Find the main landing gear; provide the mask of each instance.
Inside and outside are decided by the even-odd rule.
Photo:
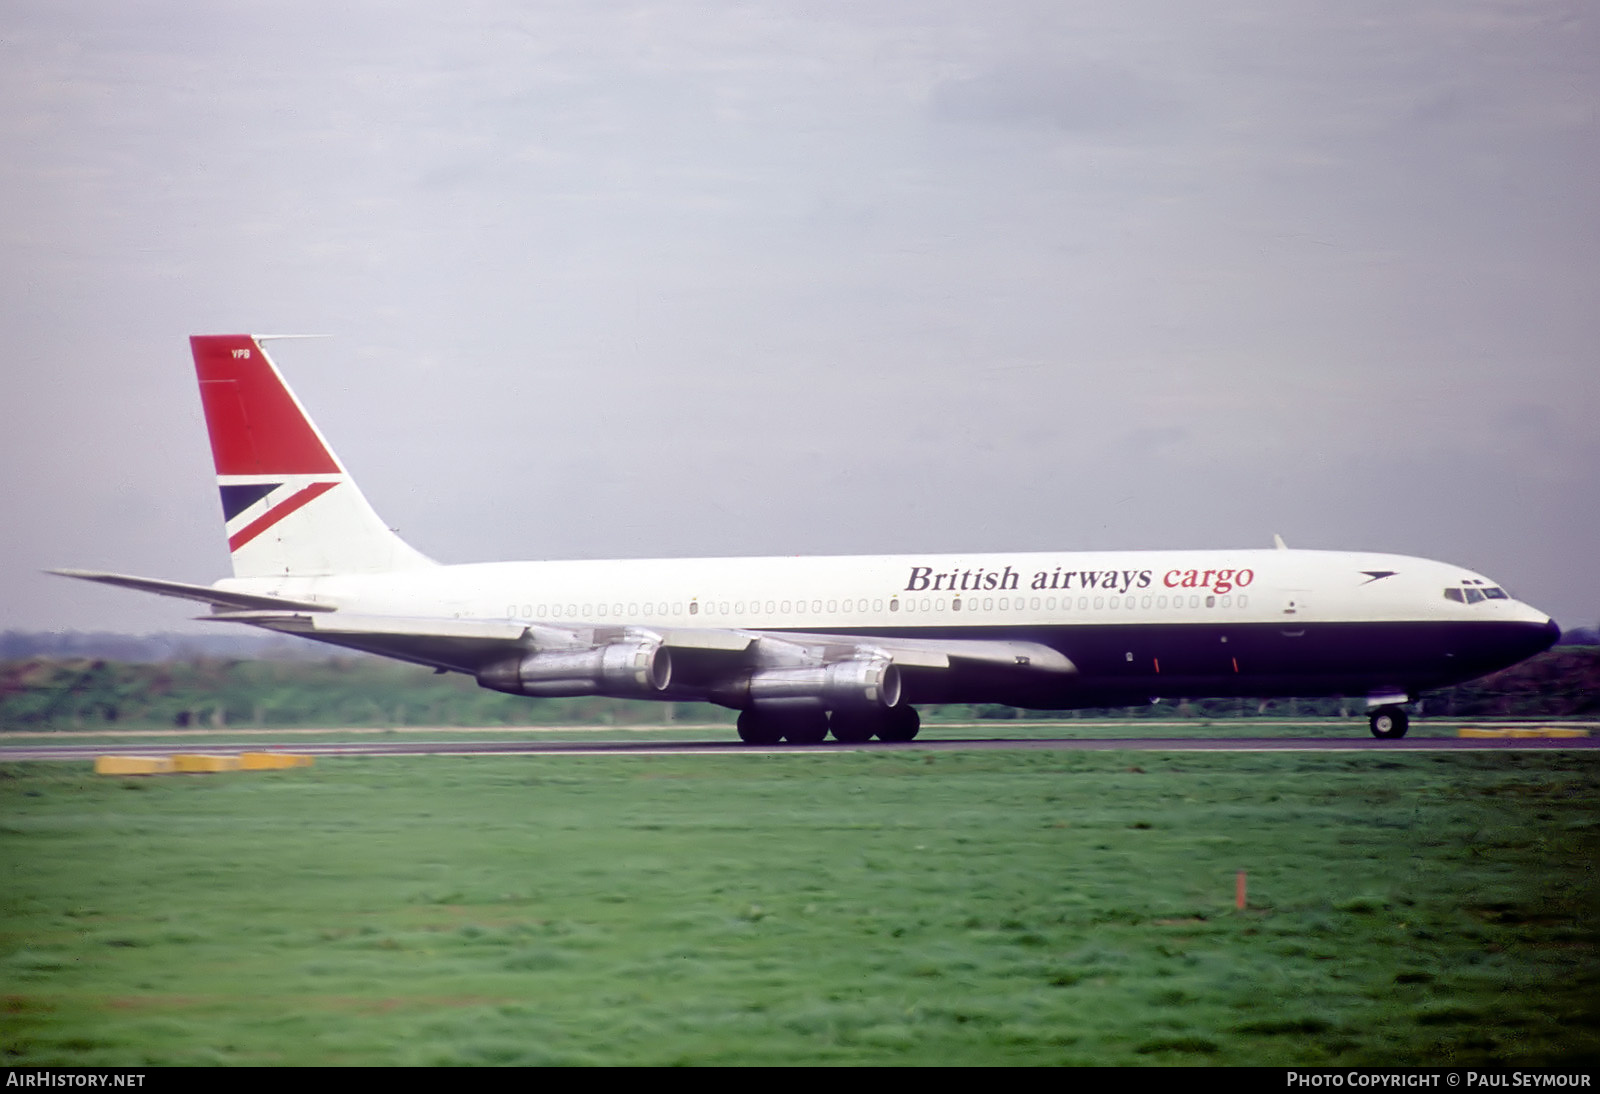
[[[863,743],[875,737],[884,742],[903,742],[913,740],[920,730],[920,719],[914,707],[899,706],[872,711],[835,711],[830,714],[821,710],[783,711],[744,710],[738,716],[737,727],[740,740],[750,744],[774,744],[784,741],[794,744],[817,744],[825,740],[830,730],[835,740],[844,743]]]
[[[1372,736],[1381,739],[1402,739],[1407,733],[1409,722],[1408,714],[1403,707],[1396,705],[1385,705],[1373,709],[1368,717]]]

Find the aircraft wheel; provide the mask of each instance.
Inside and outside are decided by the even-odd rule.
[[[743,742],[750,744],[778,744],[784,734],[784,726],[770,716],[753,710],[745,710],[740,713],[737,720],[738,735]]]
[[[830,729],[826,712],[818,711],[813,713],[792,714],[783,721],[783,736],[790,744],[817,744],[825,740]]]
[[[832,734],[836,741],[847,743],[863,743],[870,740],[879,728],[878,721],[868,714],[852,711],[833,711],[830,720]]]
[[[1369,719],[1372,736],[1381,739],[1399,739],[1406,735],[1408,728],[1408,715],[1402,707],[1391,705],[1380,707],[1371,712]]]
[[[914,707],[908,706],[892,707],[884,712],[877,733],[880,740],[888,742],[904,742],[913,740],[918,734],[920,727],[920,718]]]

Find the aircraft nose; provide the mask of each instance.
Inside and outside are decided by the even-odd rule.
[[[1519,621],[1506,621],[1474,634],[1470,640],[1464,640],[1454,656],[1460,656],[1462,665],[1471,664],[1478,674],[1484,674],[1519,663],[1549,649],[1560,637],[1562,628],[1549,617],[1535,616]]]
[[[1561,637],[1562,629],[1553,618],[1546,617],[1543,622],[1529,622],[1519,626],[1515,636],[1515,645],[1519,648],[1517,656],[1519,660],[1534,656],[1551,648]]]

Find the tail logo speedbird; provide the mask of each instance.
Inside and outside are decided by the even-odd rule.
[[[1548,647],[1560,631],[1549,617],[1452,565],[1390,555],[1297,550],[1251,550],[679,559],[438,565],[406,544],[378,517],[254,336],[222,335],[191,338],[234,574],[210,586],[90,571],[58,571],[76,577],[210,604],[213,617],[474,676],[480,686],[526,696],[582,696],[715,703],[738,710],[738,735],[751,743],[909,741],[918,733],[917,703],[1000,704],[1045,710],[1144,704],[1154,697],[1367,696],[1373,735],[1392,739],[1406,733],[1405,703],[1420,693],[1502,668]],[[1369,579],[1352,589],[1352,569]]]

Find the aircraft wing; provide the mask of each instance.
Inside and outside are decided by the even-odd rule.
[[[510,658],[531,649],[528,626],[514,622],[360,615],[346,612],[287,612],[279,610],[222,611],[202,619],[245,624],[449,671],[475,673],[488,664]]]
[[[245,608],[223,611],[201,618],[246,624],[446,670],[482,675],[494,666],[540,654],[582,655],[621,645],[658,647],[670,653],[674,686],[706,693],[764,670],[825,667],[847,661],[886,661],[915,678],[978,670],[1036,678],[1072,675],[1077,669],[1063,654],[1043,644],[1010,640],[925,639],[704,628],[617,626],[563,626],[515,621],[367,615],[345,612]]]
[[[95,571],[55,570],[60,575],[210,604],[213,613],[201,619],[244,624],[449,671],[474,674],[482,685],[523,694],[618,694],[626,697],[708,699],[739,707],[763,685],[798,689],[864,687],[890,664],[909,686],[908,701],[948,701],[962,693],[958,682],[980,677],[1024,690],[1058,685],[1078,670],[1063,653],[1037,642],[997,639],[941,639],[737,629],[554,624],[522,621],[366,615],[284,597],[219,590],[214,587]]]

